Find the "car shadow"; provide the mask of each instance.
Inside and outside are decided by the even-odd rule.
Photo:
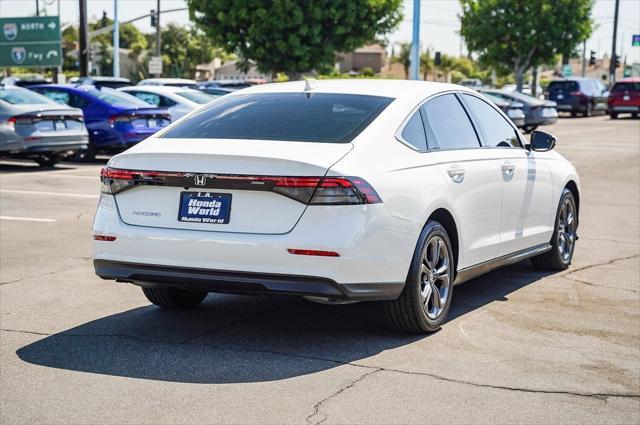
[[[22,361],[41,366],[114,376],[185,383],[242,383],[280,380],[322,371],[347,363],[358,362],[382,352],[426,339],[429,335],[411,335],[398,333],[388,329],[379,303],[366,303],[327,306],[303,301],[297,297],[239,296],[211,294],[199,308],[185,312],[167,311],[151,306],[142,307],[98,319],[47,337],[18,349],[16,353]],[[541,279],[545,274],[537,271],[526,261],[494,272],[456,287],[449,322],[493,302],[508,301],[509,294]]]
[[[0,174],[5,173],[27,173],[49,171],[49,172],[75,170],[79,169],[83,166],[90,165],[103,165],[107,163],[110,157],[101,156],[89,161],[79,161],[68,159],[56,164],[53,166],[40,166],[35,161],[27,159],[0,159]]]

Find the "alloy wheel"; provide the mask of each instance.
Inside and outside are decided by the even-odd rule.
[[[558,249],[561,257],[564,262],[567,262],[571,257],[576,237],[576,231],[575,208],[573,202],[568,198],[564,199],[559,215],[557,234],[558,240]]]
[[[442,313],[445,308],[450,289],[450,267],[449,254],[447,246],[443,239],[439,236],[433,236],[428,242],[424,251],[421,265],[420,280],[421,301],[425,312],[428,317],[433,320],[437,319]]]

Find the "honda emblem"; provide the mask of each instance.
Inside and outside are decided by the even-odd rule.
[[[194,178],[195,185],[198,186],[204,186],[206,182],[206,176],[204,175],[196,175]]]

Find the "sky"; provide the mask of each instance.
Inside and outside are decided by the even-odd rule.
[[[459,0],[421,0],[421,18],[420,39],[422,48],[427,47],[453,55],[466,54],[466,50],[461,45],[458,33],[460,9]],[[621,56],[627,55],[627,63],[640,62],[640,47],[631,47],[632,34],[640,34],[640,0],[620,0],[617,50]],[[592,13],[597,27],[587,43],[587,57],[590,50],[596,51],[597,58],[606,53],[610,55],[611,49],[615,0],[596,0]],[[78,0],[38,0],[41,10],[46,9],[48,15],[56,15],[59,1],[62,22],[77,22],[79,18]],[[143,15],[156,8],[156,0],[118,0],[120,20],[124,21]],[[0,17],[17,16],[34,16],[36,0],[0,0]],[[413,0],[404,0],[404,20],[396,31],[388,35],[390,43],[411,42]],[[113,17],[113,0],[87,0],[89,17],[100,18],[103,11],[107,11],[109,17]],[[184,24],[189,23],[187,10],[162,15],[162,23],[173,22]],[[161,0],[161,10],[186,8],[186,0]],[[144,32],[151,32],[149,17],[135,23]]]

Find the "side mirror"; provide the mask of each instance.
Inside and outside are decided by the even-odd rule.
[[[530,138],[530,143],[528,147],[531,151],[544,152],[549,151],[554,148],[556,141],[556,137],[548,133],[541,131],[532,131]]]

